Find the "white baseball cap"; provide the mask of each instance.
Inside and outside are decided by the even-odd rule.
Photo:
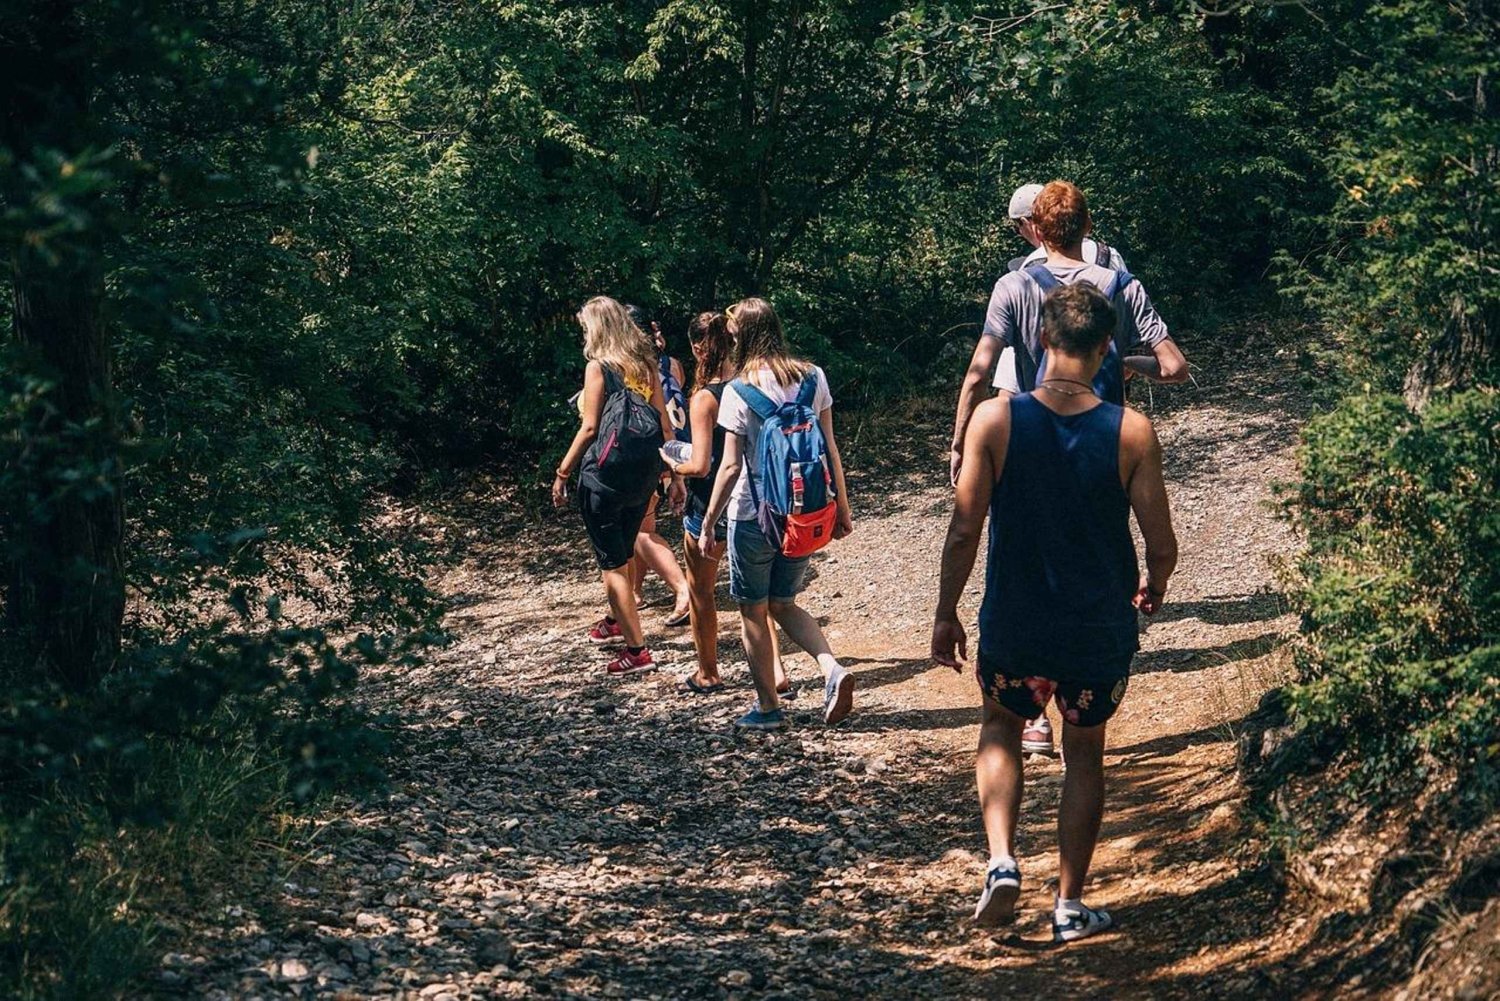
[[[1013,220],[1029,219],[1032,215],[1033,203],[1044,187],[1042,184],[1030,183],[1018,187],[1011,196],[1008,209],[1008,215]]]

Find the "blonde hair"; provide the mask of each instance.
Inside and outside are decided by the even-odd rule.
[[[781,323],[771,304],[762,298],[752,297],[743,300],[731,307],[726,312],[737,341],[736,367],[743,378],[754,380],[761,368],[769,369],[776,380],[783,386],[799,384],[812,368],[811,364],[791,356],[788,352]]]
[[[654,376],[656,367],[656,348],[650,337],[635,324],[622,304],[608,296],[597,296],[587,301],[576,316],[583,329],[585,357],[613,370],[629,383],[649,385]]]

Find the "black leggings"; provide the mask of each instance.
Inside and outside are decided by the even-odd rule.
[[[613,570],[625,565],[633,557],[635,540],[648,509],[649,500],[636,505],[622,506],[619,502],[598,493],[580,483],[577,489],[578,505],[599,566],[601,570]]]

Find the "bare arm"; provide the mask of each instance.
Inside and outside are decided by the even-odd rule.
[[[714,548],[714,527],[727,507],[731,492],[738,479],[743,461],[743,451],[744,439],[739,434],[727,433],[725,437],[725,453],[715,480],[707,510],[703,517],[700,550],[706,556],[712,556]]]
[[[590,361],[586,366],[580,425],[563,459],[556,470],[553,487],[553,502],[560,505],[565,496],[565,484],[581,461],[585,452],[597,436],[605,399],[605,384],[603,371],[598,362]]]
[[[959,669],[960,660],[968,658],[966,636],[958,617],[958,602],[971,575],[992,493],[1008,447],[1010,412],[1009,397],[1002,397],[981,404],[974,415],[972,433],[966,437],[963,460],[954,497],[954,508],[944,546],[941,566],[939,595],[932,637],[932,657],[939,663]]]
[[[835,437],[832,406],[824,409],[819,415],[820,426],[825,442],[834,488],[836,492],[837,519],[834,534],[834,538],[842,538],[852,532],[852,510],[848,495],[843,464]]]
[[[685,462],[672,465],[672,471],[677,475],[688,478],[700,478],[706,476],[712,464],[712,441],[718,413],[718,402],[710,391],[699,389],[690,402],[690,423],[693,446],[690,458]]]
[[[1187,361],[1173,339],[1169,338],[1151,347],[1153,354],[1149,356],[1127,356],[1122,363],[1137,374],[1162,383],[1181,383],[1189,380],[1189,370]]]
[[[997,356],[1002,348],[999,338],[992,335],[982,335],[974,350],[960,390],[950,451],[950,482],[957,483],[964,454],[964,445],[967,429],[975,410],[983,400]]]
[[[1144,540],[1147,572],[1137,596],[1137,606],[1152,615],[1160,606],[1178,559],[1178,545],[1172,525],[1168,497],[1164,480],[1161,445],[1147,417],[1128,409],[1121,428],[1122,475],[1129,500]]]

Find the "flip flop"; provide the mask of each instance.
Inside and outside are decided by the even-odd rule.
[[[690,621],[690,609],[682,611],[680,614],[674,614],[665,619],[664,626],[673,628],[687,625]]]
[[[680,693],[687,694],[707,695],[716,693],[724,690],[725,686],[723,682],[710,685],[703,685],[695,680],[695,675],[688,675],[680,681],[677,687]]]
[[[798,696],[798,689],[796,685],[789,680],[786,688],[777,690],[778,697],[782,699],[795,700]]]

